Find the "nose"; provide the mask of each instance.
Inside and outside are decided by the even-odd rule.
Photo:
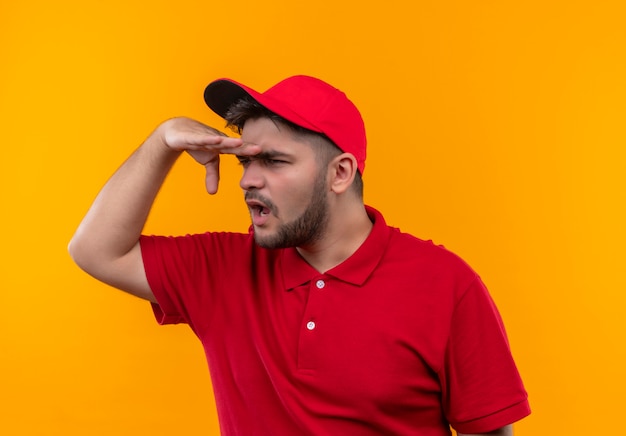
[[[247,191],[253,189],[261,189],[264,185],[264,179],[261,166],[259,162],[253,160],[244,167],[242,176],[240,180],[240,186],[243,190]]]

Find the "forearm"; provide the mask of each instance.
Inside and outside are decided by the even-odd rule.
[[[167,147],[160,138],[156,130],[115,173],[102,189],[78,228],[70,244],[70,252],[76,263],[92,275],[99,276],[99,268],[105,268],[107,263],[123,256],[131,250],[137,243],[153,202],[166,176],[180,153]]]

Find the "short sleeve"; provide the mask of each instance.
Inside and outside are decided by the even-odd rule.
[[[176,297],[177,290],[182,289],[182,280],[180,276],[187,274],[179,266],[186,265],[181,252],[189,252],[189,247],[185,249],[178,248],[180,244],[176,238],[167,237],[141,236],[140,243],[144,267],[149,285],[158,303],[152,303],[152,308],[156,319],[159,324],[166,324],[189,323],[189,316],[184,307],[184,303],[182,297]]]
[[[452,318],[444,365],[440,376],[443,392],[443,406],[448,420],[454,429],[463,433],[482,433],[491,431],[519,420],[528,415],[530,410],[525,389],[513,359],[502,320],[493,301],[481,280],[477,277],[462,295],[456,304]]]

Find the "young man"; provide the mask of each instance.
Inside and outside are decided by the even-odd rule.
[[[460,259],[444,249],[388,226],[379,212],[363,203],[361,178],[365,165],[366,141],[364,125],[358,110],[342,92],[313,77],[293,76],[262,93],[228,79],[213,81],[204,91],[207,105],[241,132],[241,138],[230,138],[194,120],[179,118],[165,121],[107,182],[71,241],[70,252],[77,264],[98,279],[151,302],[159,323],[188,323],[203,344],[210,366],[222,435],[450,435],[450,425],[461,434],[512,435],[511,424],[530,413],[527,397],[511,355],[500,316],[479,277]],[[249,233],[210,233],[181,237],[140,236],[151,206],[170,168],[183,151],[205,166],[207,192],[217,192],[220,154],[235,154],[244,168],[240,184],[253,222]]]

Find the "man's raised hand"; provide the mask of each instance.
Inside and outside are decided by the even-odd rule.
[[[229,137],[219,131],[197,121],[187,118],[181,117],[168,120],[159,126],[157,133],[162,143],[171,150],[180,152],[184,151],[191,155],[196,161],[206,168],[206,188],[208,193],[213,194],[217,192],[219,181],[219,174],[220,154],[232,154],[240,156],[251,156],[260,152],[260,146],[249,144],[244,145],[241,139]]]

